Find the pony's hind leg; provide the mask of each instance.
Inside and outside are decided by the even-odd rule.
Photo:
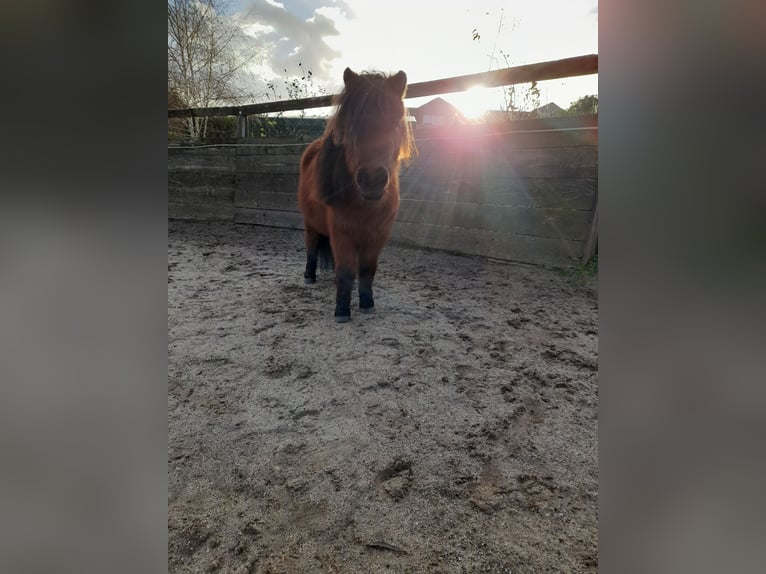
[[[374,310],[374,302],[372,285],[377,266],[378,252],[363,251],[359,257],[359,286],[358,290],[359,296],[359,310],[363,313],[372,313]]]
[[[306,284],[312,284],[316,282],[316,274],[319,252],[319,241],[320,235],[306,224],[305,231],[305,241],[307,252],[307,259],[306,268],[304,274],[304,280]]]
[[[319,235],[318,248],[319,267],[323,271],[334,271],[334,264],[331,246],[329,237],[324,235]]]

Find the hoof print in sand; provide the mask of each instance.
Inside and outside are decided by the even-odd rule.
[[[380,486],[387,495],[396,500],[404,498],[408,493],[413,483],[412,463],[408,460],[397,458],[378,473],[375,478],[375,483]]]

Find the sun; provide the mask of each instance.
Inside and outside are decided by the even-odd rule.
[[[490,90],[481,86],[474,86],[463,92],[452,94],[449,97],[450,102],[457,107],[462,114],[468,119],[477,119],[482,116],[485,112],[493,107],[495,103]]]

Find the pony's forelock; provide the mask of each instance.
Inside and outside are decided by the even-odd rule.
[[[386,80],[392,77],[380,72],[364,71],[352,79],[336,97],[334,103],[336,111],[328,121],[323,137],[332,137],[334,144],[345,148],[347,154],[355,165],[358,155],[357,142],[359,137],[358,128],[369,121],[368,111],[371,107],[382,114],[390,113],[388,103],[395,101],[401,102],[402,112],[396,131],[399,137],[397,160],[406,163],[417,154],[410,124],[406,120],[406,108],[398,94],[387,92]]]

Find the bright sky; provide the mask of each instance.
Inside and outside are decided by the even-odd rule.
[[[342,89],[342,72],[347,65],[355,70],[406,71],[409,83],[480,72],[503,67],[598,53],[598,0],[470,0],[466,1],[402,0],[234,0],[237,12],[261,57],[260,63],[252,68],[253,77],[263,84],[271,79],[283,86],[287,68],[291,79],[302,74],[301,69],[312,71],[315,83],[334,93]],[[539,84],[541,105],[554,101],[564,109],[580,96],[598,93],[598,75],[547,81]],[[501,91],[497,88],[440,96],[456,105],[468,115],[477,115],[485,109],[499,109],[503,103]],[[407,100],[407,105],[415,107],[436,96]],[[479,41],[472,39],[474,28],[480,35]]]

